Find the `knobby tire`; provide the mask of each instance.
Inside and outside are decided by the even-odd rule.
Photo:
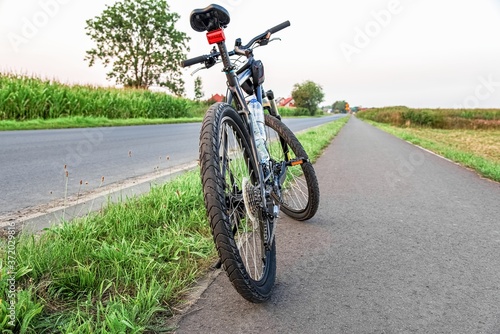
[[[224,269],[231,282],[239,294],[249,301],[256,303],[264,302],[270,298],[276,275],[276,247],[274,239],[271,245],[264,247],[262,227],[262,219],[253,220],[249,217],[248,204],[252,200],[245,200],[250,197],[258,183],[255,162],[251,158],[250,137],[241,117],[230,105],[223,103],[216,103],[210,107],[204,118],[200,136],[200,169],[205,205],[217,251]],[[243,185],[247,184],[246,191],[246,198],[243,194]]]

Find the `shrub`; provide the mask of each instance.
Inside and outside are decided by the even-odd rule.
[[[400,117],[406,126],[410,126],[414,125],[426,127],[433,127],[438,128],[442,127],[443,120],[443,116],[439,114],[435,111],[427,109],[420,110],[416,109],[409,109],[402,112]]]
[[[280,115],[284,117],[295,116],[310,116],[310,111],[304,108],[295,108],[279,107],[279,111]]]

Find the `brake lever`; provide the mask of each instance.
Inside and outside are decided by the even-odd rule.
[[[267,45],[272,42],[277,40],[280,41],[281,41],[281,38],[277,37],[270,39],[265,38],[259,42],[259,46],[263,46]]]
[[[206,69],[206,67],[204,66],[202,67],[200,67],[193,71],[190,75],[192,76],[197,73],[197,72],[201,70]]]
[[[207,67],[207,62],[205,62],[205,65],[201,67],[200,67],[193,71],[190,75],[192,76],[196,73],[201,70],[208,69],[213,66],[217,64],[223,62],[220,60],[215,60],[214,58],[210,58],[213,59],[213,63],[209,63],[212,64]]]

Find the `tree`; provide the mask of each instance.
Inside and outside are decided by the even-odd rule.
[[[201,77],[198,76],[195,80],[194,85],[195,100],[199,100],[204,96]]]
[[[333,104],[332,109],[335,111],[342,112],[340,113],[345,113],[346,109],[347,102],[343,100],[341,101],[337,101]]]
[[[86,21],[86,34],[96,43],[96,47],[86,52],[85,60],[89,60],[89,66],[93,66],[97,59],[101,61],[105,67],[111,66],[111,70],[107,74],[108,81],[114,79],[117,83],[129,87],[146,89],[153,84],[168,88],[173,94],[180,95],[184,94],[184,84],[180,67],[180,61],[184,59],[189,49],[187,45],[189,38],[186,34],[175,29],[175,24],[180,16],[176,13],[170,13],[168,3],[164,0],[121,0],[111,6],[107,5],[101,15]]]
[[[324,94],[321,86],[311,81],[306,81],[301,84],[295,84],[292,92],[292,96],[295,102],[295,105],[300,108],[304,108],[308,110],[311,116],[315,114],[319,104],[324,100]]]

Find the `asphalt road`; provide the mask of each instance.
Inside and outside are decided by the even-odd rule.
[[[177,333],[430,333],[468,334],[473,333],[500,334],[500,185],[481,178],[475,173],[385,133],[355,118],[351,119],[315,165],[320,184],[321,200],[318,214],[308,222],[296,222],[283,216],[277,232],[277,281],[272,299],[266,304],[251,304],[239,296],[230,284],[224,272],[219,274],[179,321]]]
[[[2,216],[22,209],[35,208],[46,203],[53,202],[78,194],[90,193],[104,186],[109,186],[128,180],[146,176],[156,177],[155,175],[185,164],[196,164],[198,153],[200,123],[178,124],[78,129],[23,131],[12,131],[0,132],[0,221]],[[340,114],[329,117],[304,119],[284,119],[286,123],[295,131],[318,125],[340,117]],[[67,170],[68,178],[64,177]]]

